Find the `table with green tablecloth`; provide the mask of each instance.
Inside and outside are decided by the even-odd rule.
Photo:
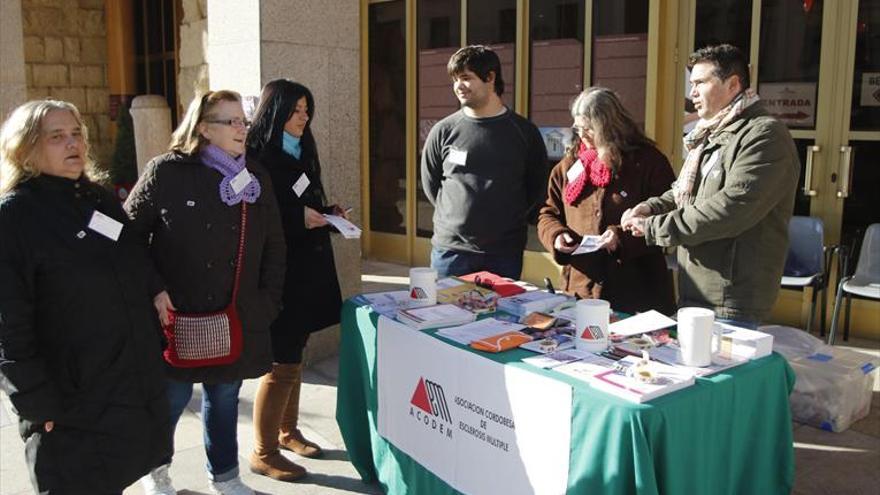
[[[591,388],[587,383],[551,370],[542,370],[521,362],[521,358],[535,354],[519,349],[496,354],[482,353],[440,338],[463,352],[473,352],[508,366],[523,367],[572,385],[572,406],[568,494],[600,493],[605,494],[789,494],[794,476],[792,429],[788,398],[796,377],[784,358],[776,353],[706,378],[698,378],[696,385],[638,405]],[[351,461],[365,482],[380,482],[388,494],[436,494],[458,492],[379,435],[377,425],[377,333],[379,314],[350,300],[343,307],[342,316],[336,417]]]

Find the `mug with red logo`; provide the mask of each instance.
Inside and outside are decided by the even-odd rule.
[[[410,269],[410,279],[409,294],[412,305],[420,306],[425,305],[432,305],[436,304],[437,288],[436,290],[437,271],[431,268],[425,267],[415,267]]]

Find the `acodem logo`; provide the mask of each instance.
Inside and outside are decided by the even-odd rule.
[[[442,435],[452,438],[452,431],[446,424],[452,424],[452,419],[442,386],[434,382],[420,377],[410,401],[410,416],[425,427],[436,431]]]

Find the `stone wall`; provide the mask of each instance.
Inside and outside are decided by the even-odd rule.
[[[108,167],[113,145],[108,108],[109,90],[106,73],[107,56],[106,33],[103,0],[21,0],[24,43],[24,56],[28,100],[50,97],[71,102],[79,108],[89,129],[93,155],[100,165]]]
[[[209,87],[208,65],[206,57],[207,49],[207,0],[182,0],[183,18],[179,27],[179,69],[177,83],[179,104],[185,110],[196,93],[207,91]]]
[[[0,4],[0,120],[4,120],[9,112],[26,100],[26,83],[21,24],[21,5],[19,0],[3,0]]]

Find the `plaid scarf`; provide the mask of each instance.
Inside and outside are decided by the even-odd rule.
[[[741,93],[730,103],[709,120],[700,119],[693,130],[684,137],[684,145],[688,153],[685,159],[680,175],[672,187],[677,208],[687,204],[691,198],[699,169],[701,156],[709,138],[714,135],[721,129],[741,115],[744,110],[761,99],[753,90],[747,89]]]

